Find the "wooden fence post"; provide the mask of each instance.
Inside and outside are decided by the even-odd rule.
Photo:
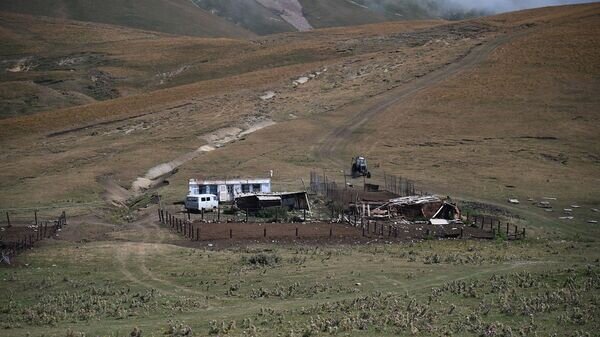
[[[460,231],[460,237],[462,240],[463,236],[463,229],[461,226]]]
[[[199,241],[200,239],[200,228],[198,228],[200,227],[196,228],[196,241]]]
[[[306,221],[306,209],[303,209],[303,219],[305,223]]]
[[[220,204],[217,208],[217,222],[220,223]]]
[[[329,236],[331,239],[333,235],[333,227],[330,227],[330,231]]]
[[[518,239],[518,226],[515,226],[514,233],[515,239]]]
[[[7,222],[7,226],[10,227],[11,227],[10,216],[9,217],[9,213],[7,210],[6,214]]]
[[[268,229],[264,228],[264,235],[265,239],[267,235],[267,230]]]
[[[36,226],[38,225],[38,221],[37,210],[34,211],[35,224]]]
[[[245,222],[248,223],[249,217],[249,210],[247,207],[245,217]]]
[[[523,228],[522,233],[522,239],[525,239],[526,235],[526,230],[527,229]]]
[[[298,227],[296,227],[295,232],[295,236],[298,237]]]
[[[232,239],[233,235],[232,234],[232,230],[231,227],[229,233],[230,239]]]
[[[159,222],[162,222],[161,215],[161,211],[162,210],[158,209],[158,214]]]

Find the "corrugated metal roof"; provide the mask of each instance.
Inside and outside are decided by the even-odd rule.
[[[440,202],[442,201],[439,197],[435,196],[409,196],[405,197],[402,197],[388,200],[390,204],[398,204],[402,205],[421,204],[435,202]]]
[[[262,195],[258,195],[256,196],[259,201],[280,201],[281,199],[281,197],[279,196],[270,196]]]

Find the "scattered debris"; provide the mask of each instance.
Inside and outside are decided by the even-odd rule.
[[[260,97],[261,100],[266,101],[264,100],[269,100],[275,97],[276,95],[277,94],[273,91],[267,91],[261,96]]]
[[[303,76],[304,77],[299,77],[299,78],[293,81],[293,85],[296,86],[307,83],[309,81],[309,77]]]
[[[542,201],[538,203],[537,206],[541,208],[551,208],[550,202],[546,201]]]
[[[588,220],[587,222],[591,224],[596,224],[599,222],[595,220]]]
[[[7,72],[15,73],[20,72],[27,72],[32,69],[38,66],[32,62],[34,58],[30,57],[26,57],[19,60],[11,67],[6,69]]]
[[[559,219],[564,220],[571,220],[575,218],[572,216],[562,216],[564,217],[559,217]]]
[[[175,70],[157,74],[156,77],[160,79],[159,84],[163,84],[167,82],[173,78],[181,74],[187,70],[191,68],[191,66],[189,65],[183,65],[176,69]]]
[[[313,73],[311,73],[305,76],[302,76],[292,82],[293,86],[296,87],[303,84],[307,83],[308,81],[316,78],[322,74],[323,73],[327,71],[327,68],[323,68],[321,71],[317,71]]]
[[[510,198],[512,199],[508,199],[508,202],[512,204],[518,204],[520,203],[518,199],[514,199]]]

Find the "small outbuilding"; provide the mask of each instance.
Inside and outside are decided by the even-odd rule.
[[[290,210],[306,210],[310,211],[310,207],[307,192],[280,192],[278,193],[255,193],[240,195],[235,198],[236,207],[240,209],[257,210],[272,207],[284,207]]]

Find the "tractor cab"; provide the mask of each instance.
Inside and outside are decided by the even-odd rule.
[[[353,158],[352,167],[352,177],[355,178],[361,176],[365,176],[370,179],[371,175],[371,174],[368,169],[367,161],[364,157],[360,156]]]

